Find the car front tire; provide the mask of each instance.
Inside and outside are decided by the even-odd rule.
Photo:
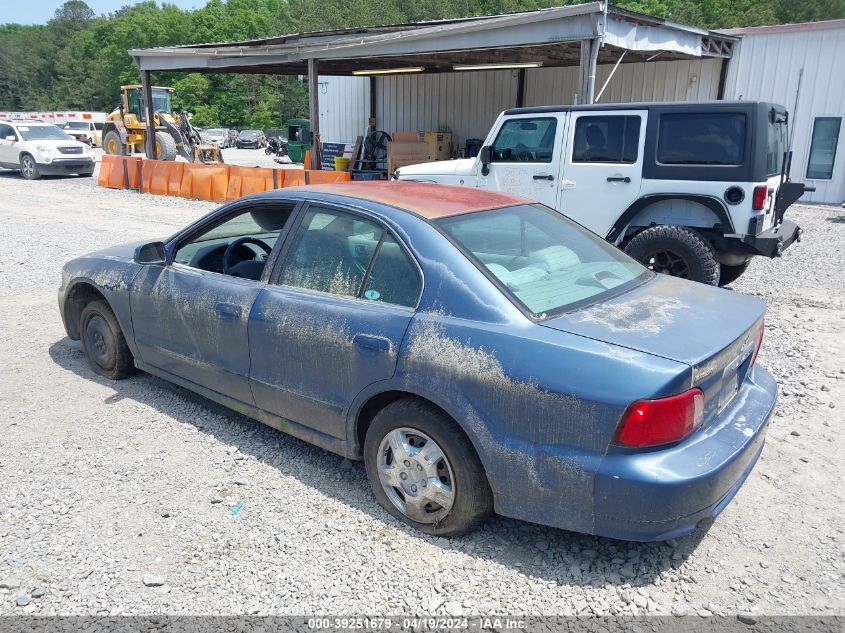
[[[713,246],[699,232],[686,227],[667,225],[659,225],[647,229],[636,235],[625,247],[625,252],[652,271],[679,277],[711,285],[718,285],[720,269]]]
[[[375,418],[367,431],[364,448],[364,459],[369,482],[378,501],[393,516],[428,534],[445,537],[458,536],[472,531],[481,525],[493,511],[493,496],[482,465],[473,447],[459,426],[444,412],[427,403],[413,399],[403,399],[388,405]]]
[[[27,180],[37,180],[41,178],[36,161],[30,154],[23,154],[20,159],[20,172],[23,178]]]
[[[94,301],[85,306],[80,315],[79,331],[84,353],[90,366],[97,374],[113,380],[121,380],[135,373],[134,360],[121,329],[113,312],[105,301]]]

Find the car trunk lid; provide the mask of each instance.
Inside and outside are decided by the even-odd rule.
[[[630,291],[600,303],[542,322],[543,326],[587,337],[684,363],[692,368],[691,386],[701,387],[705,394],[705,421],[710,420],[730,402],[750,369],[759,342],[765,303],[758,298],[664,275],[657,275],[653,279]]]

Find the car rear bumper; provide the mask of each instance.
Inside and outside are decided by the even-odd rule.
[[[81,174],[92,174],[96,163],[92,160],[70,159],[57,159],[49,163],[38,163],[38,170],[41,175],[58,175]]]
[[[777,386],[771,375],[762,366],[755,366],[742,388],[718,419],[682,442],[669,448],[636,452],[610,452],[601,463],[594,480],[594,534],[627,540],[655,541],[678,537],[693,531],[702,521],[714,519],[733,498],[753,468],[762,451],[768,424],[776,403]]]
[[[752,253],[769,257],[777,257],[789,246],[796,241],[800,241],[801,229],[796,223],[790,220],[784,220],[779,226],[760,233],[756,235],[751,235],[744,237],[742,241]]]

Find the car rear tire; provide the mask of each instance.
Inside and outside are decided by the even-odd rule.
[[[719,266],[714,248],[699,232],[686,227],[667,225],[661,225],[649,228],[635,236],[625,247],[625,252],[651,270],[711,285],[717,285],[719,281]]]
[[[127,152],[119,133],[115,130],[110,130],[104,135],[102,144],[104,152],[111,155],[125,155]]]
[[[112,380],[121,380],[135,373],[134,359],[112,310],[105,301],[93,301],[85,306],[80,315],[79,331],[84,353],[89,364],[96,373]]]
[[[458,425],[446,414],[432,405],[413,399],[403,399],[388,405],[375,418],[367,431],[364,448],[364,459],[369,482],[378,501],[392,515],[425,533],[446,537],[453,537],[473,531],[485,521],[493,511],[493,496],[482,465],[473,447]]]
[[[155,131],[155,144],[156,160],[169,161],[175,160],[177,153],[176,141],[167,133],[163,131]]]
[[[34,158],[29,154],[23,154],[20,159],[20,172],[23,178],[27,180],[37,180],[41,178],[41,176]]]
[[[750,264],[750,260],[743,263],[745,264],[731,266],[729,265],[720,264],[720,271],[719,286],[725,286],[735,281],[744,274]]]

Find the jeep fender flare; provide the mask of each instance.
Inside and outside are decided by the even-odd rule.
[[[626,229],[639,212],[656,202],[667,200],[685,200],[699,203],[711,210],[717,217],[724,228],[723,233],[735,233],[734,226],[724,202],[718,198],[713,196],[673,193],[657,194],[648,195],[638,199],[623,212],[611,228],[605,239],[612,243],[617,244],[624,235]]]

